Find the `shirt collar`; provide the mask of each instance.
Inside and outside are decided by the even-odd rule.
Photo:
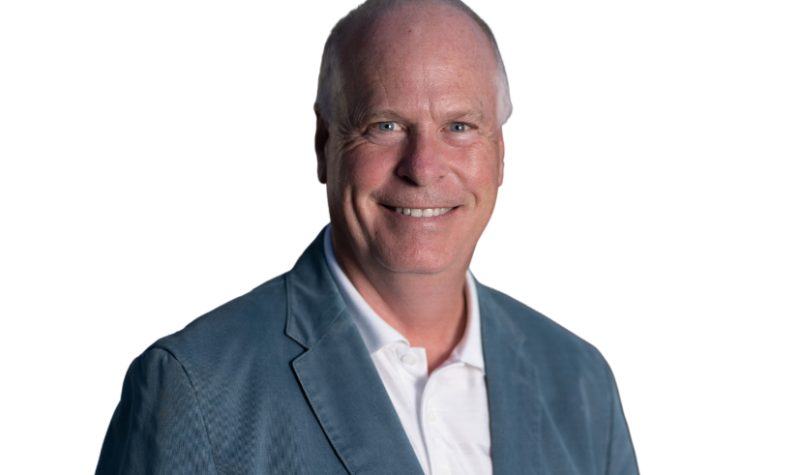
[[[390,344],[401,342],[409,345],[408,340],[400,333],[381,318],[363,298],[338,264],[332,246],[330,225],[325,228],[324,243],[325,259],[354,322],[360,333],[370,354],[373,354]],[[481,338],[480,312],[478,302],[478,296],[475,281],[471,273],[467,272],[466,276],[467,310],[467,322],[462,339],[452,352],[448,362],[463,362],[484,371],[484,363]]]

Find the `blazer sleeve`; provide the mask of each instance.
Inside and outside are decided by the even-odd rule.
[[[610,386],[611,396],[611,412],[610,429],[607,458],[607,467],[605,473],[608,475],[639,475],[638,466],[632,441],[623,411],[617,386],[612,372],[606,362],[606,369]]]
[[[196,395],[185,369],[173,355],[164,349],[152,347],[136,359],[131,365],[125,377],[121,399],[112,417],[102,448],[96,474],[216,474],[211,449],[205,425],[197,403]]]

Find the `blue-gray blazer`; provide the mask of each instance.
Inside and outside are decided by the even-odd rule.
[[[183,330],[157,341],[132,363],[125,379],[121,399],[109,426],[96,472],[102,474],[423,474],[417,460],[363,342],[346,309],[324,259],[321,233],[289,272],[193,321]],[[543,316],[500,292],[478,285],[490,418],[492,460],[495,475],[525,474],[626,475],[638,473],[635,456],[612,374],[598,350]]]

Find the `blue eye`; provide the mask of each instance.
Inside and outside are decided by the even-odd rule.
[[[448,128],[451,132],[465,132],[467,131],[469,127],[467,124],[460,122],[454,122],[449,125]]]
[[[398,121],[393,121],[389,120],[370,123],[364,133],[364,137],[370,142],[381,145],[393,145],[398,143],[403,140],[407,131],[403,123]]]

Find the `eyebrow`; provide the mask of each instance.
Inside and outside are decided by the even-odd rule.
[[[456,111],[445,115],[448,119],[448,121],[453,122],[465,121],[468,122],[483,122],[485,117],[482,112],[478,111],[466,110],[468,111]]]
[[[360,125],[364,125],[377,120],[384,121],[393,121],[404,122],[408,120],[402,115],[390,109],[382,109],[372,112],[367,112],[360,114],[355,114],[351,119],[353,124]],[[471,110],[457,110],[442,114],[446,122],[474,122],[479,123],[483,122],[485,116],[482,112]]]
[[[404,121],[405,119],[401,115],[394,111],[389,109],[385,109],[372,112],[365,113],[361,115],[361,122],[371,122],[377,119],[384,119],[392,121]]]
[[[379,118],[394,121],[401,121],[404,119],[399,114],[389,109],[385,109],[374,111],[369,111],[367,107],[355,106],[352,109],[346,118],[348,126],[353,129],[361,127]]]

